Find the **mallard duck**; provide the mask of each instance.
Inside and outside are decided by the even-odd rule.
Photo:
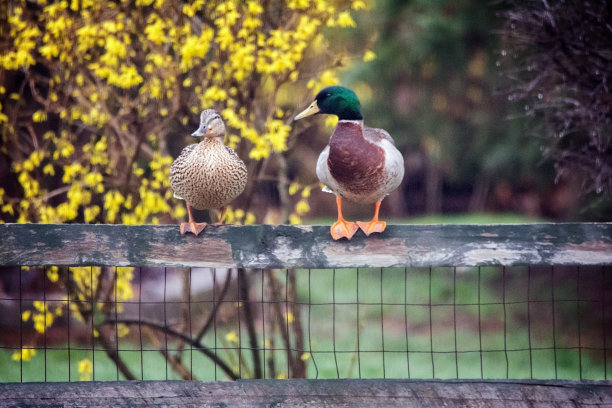
[[[319,92],[310,106],[296,116],[296,120],[316,114],[330,114],[337,115],[339,120],[331,136],[329,143],[319,156],[316,167],[316,173],[319,179],[325,186],[324,190],[335,194],[338,213],[338,219],[331,227],[331,235],[336,240],[345,237],[350,239],[359,228],[367,235],[384,231],[386,223],[378,219],[381,201],[401,184],[404,173],[404,161],[393,140],[385,130],[364,126],[359,100],[354,92],[342,86],[329,86]],[[344,219],[342,213],[342,202],[343,198],[353,202],[375,204],[374,217],[368,222],[349,222]]]
[[[170,182],[175,197],[186,201],[189,221],[181,223],[180,230],[181,234],[191,232],[197,235],[206,227],[207,223],[195,223],[191,209],[221,209],[218,225],[222,223],[226,210],[226,206],[242,193],[246,185],[247,179],[247,170],[245,165],[234,150],[224,144],[225,126],[223,120],[217,111],[210,109],[201,111],[199,128],[191,136],[204,139],[199,143],[192,144],[184,148],[179,156],[172,164],[170,168]]]

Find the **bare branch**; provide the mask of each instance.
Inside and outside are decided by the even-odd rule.
[[[194,348],[201,352],[209,358],[226,373],[230,379],[235,380],[239,379],[240,377],[236,375],[230,367],[213,352],[198,341],[189,337],[189,336],[174,330],[173,329],[157,323],[143,320],[133,319],[119,319],[113,320],[107,319],[101,324],[104,325],[124,324],[129,325],[144,325],[161,332],[178,338],[189,344]]]

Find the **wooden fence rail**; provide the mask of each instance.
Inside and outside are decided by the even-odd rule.
[[[233,382],[216,382],[212,383],[175,381],[96,382],[64,383],[0,384],[0,406],[27,407],[81,407],[88,406],[111,407],[132,407],[139,406],[162,407],[344,407],[394,407],[421,408],[488,407],[492,408],[521,407],[551,408],[612,407],[612,384],[600,381],[523,381],[423,380],[419,381],[401,380],[240,380]]]
[[[177,225],[152,226],[98,225],[0,224],[0,266],[35,266],[54,265],[77,266],[171,266],[236,268],[307,268],[400,267],[551,265],[612,265],[612,223],[565,223],[561,224],[494,225],[392,225],[382,234],[367,238],[360,233],[350,241],[332,241],[328,226],[209,226],[201,236],[181,236]],[[99,406],[311,406],[494,407],[612,407],[612,381],[424,380],[346,380],[250,380],[231,382],[158,381],[0,384],[0,407]]]
[[[249,226],[210,226],[199,236],[181,236],[176,225],[153,226],[103,225],[0,224],[0,265],[56,265],[173,266],[271,268],[300,268],[469,266],[496,265],[612,265],[612,223],[567,223],[562,224],[490,225],[390,225],[383,234],[367,237],[359,234],[350,241],[333,241],[326,226],[253,225]]]

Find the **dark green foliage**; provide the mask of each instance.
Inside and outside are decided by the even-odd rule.
[[[515,120],[520,112],[498,91],[502,80],[495,56],[499,51],[501,38],[496,32],[503,26],[497,14],[504,9],[501,5],[472,0],[455,1],[416,1],[409,2],[397,1],[381,3],[373,20],[381,32],[374,47],[378,58],[350,78],[357,83],[368,83],[372,89],[371,98],[362,98],[366,119],[370,126],[385,128],[394,138],[407,159],[406,199],[421,198],[421,202],[409,202],[409,212],[425,212],[501,209],[494,201],[494,191],[508,183],[515,190],[519,184],[535,190],[548,191],[554,188],[552,166],[541,162],[540,141],[530,138],[525,134],[522,120]],[[517,199],[502,209],[523,212]],[[360,97],[358,84],[355,89]]]
[[[501,54],[512,69],[508,71],[511,81],[509,98],[522,102],[526,115],[543,120],[545,127],[538,131],[547,137],[545,153],[554,159],[558,176],[578,175],[582,183],[582,193],[612,194],[612,94],[610,89],[612,78],[612,7],[608,0],[599,0],[584,2],[539,0],[535,1],[516,1],[504,15],[506,22],[504,34],[509,49]]]
[[[349,72],[345,79],[360,97],[367,124],[388,130],[404,154],[407,166],[403,194],[404,210],[410,214],[463,211],[509,211],[567,220],[609,220],[611,206],[609,197],[612,169],[610,72],[612,68],[612,32],[606,22],[612,20],[609,2],[602,0],[588,3],[551,1],[508,2],[398,0],[381,3],[359,22],[354,42],[371,44],[378,58]],[[558,19],[555,26],[545,27],[543,15]]]

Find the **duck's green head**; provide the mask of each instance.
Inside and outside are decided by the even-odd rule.
[[[360,103],[355,93],[350,89],[340,86],[330,86],[323,89],[316,95],[315,99],[310,106],[295,117],[296,120],[319,113],[326,114],[333,114],[338,116],[339,120],[363,120]]]

